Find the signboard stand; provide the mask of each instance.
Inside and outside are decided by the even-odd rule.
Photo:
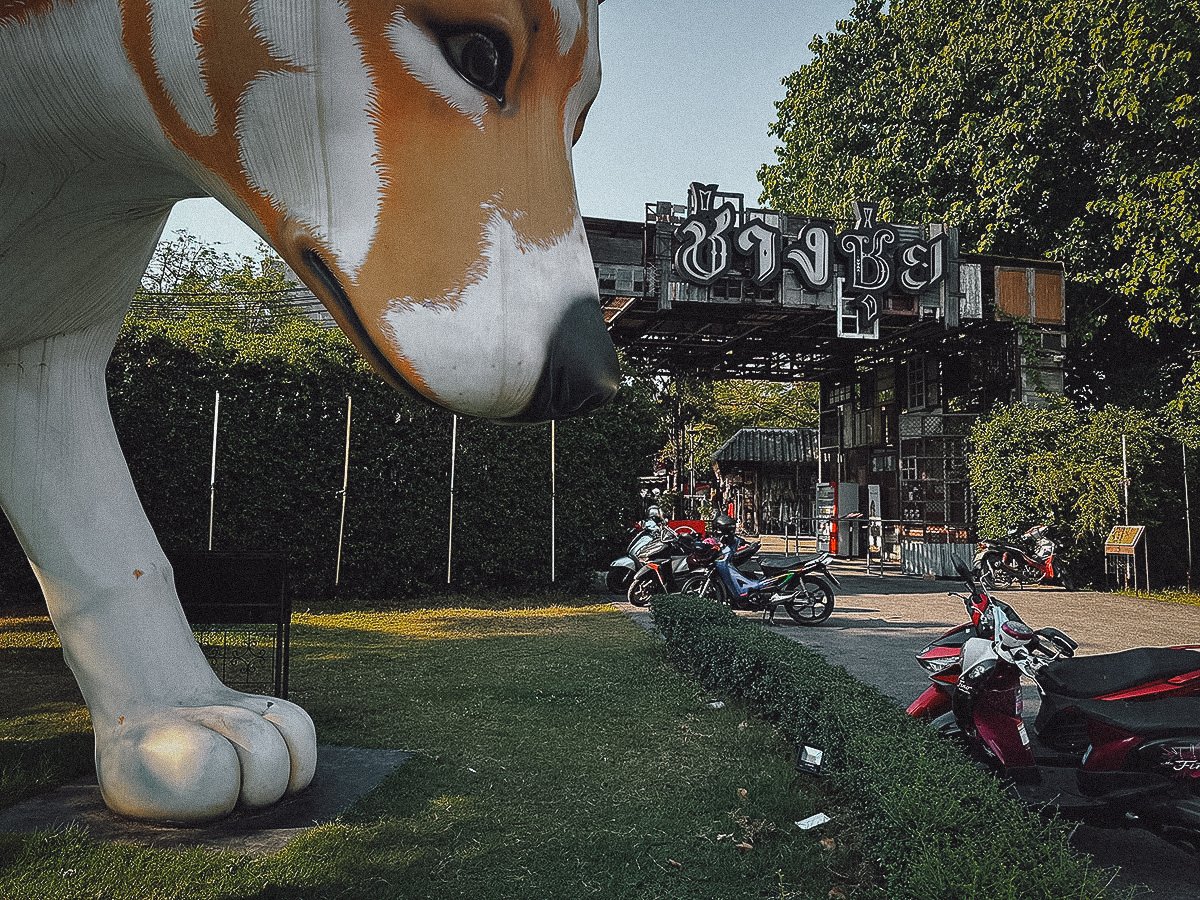
[[[871,575],[871,560],[873,555],[878,557],[879,568],[878,577],[883,577],[883,526],[881,514],[881,485],[873,484],[867,487],[868,501],[867,546],[866,550],[867,574]]]
[[[1135,593],[1140,595],[1138,580],[1137,561],[1138,548],[1140,544],[1145,576],[1145,588],[1148,594],[1150,588],[1150,575],[1147,538],[1145,526],[1125,524],[1113,527],[1105,541],[1106,571],[1112,575],[1120,571],[1123,575],[1123,588],[1129,588],[1129,575],[1132,570],[1133,589]]]

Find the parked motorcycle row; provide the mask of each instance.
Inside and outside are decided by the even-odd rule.
[[[1057,555],[1057,545],[1049,536],[1049,526],[1037,525],[1023,532],[1012,528],[1004,540],[984,541],[979,543],[972,573],[990,590],[1028,584],[1057,583],[1069,591],[1075,590],[1075,583],[1066,565]]]
[[[992,595],[998,587],[1056,582],[1073,591],[1074,585],[1045,526],[1039,525],[1000,541],[981,542],[971,570],[956,558],[955,566],[968,591],[952,595],[962,601],[968,619],[929,644],[916,656],[931,682],[906,711],[962,746],[974,760],[1004,779],[1021,799],[1040,809],[1097,826],[1141,828],[1200,855],[1200,645],[1134,648],[1114,653],[1076,656],[1077,641],[1056,628],[1031,629],[1011,605]],[[608,577],[609,590],[625,593],[631,603],[643,607],[655,593],[693,593],[739,609],[759,610],[769,624],[781,605],[796,624],[815,626],[833,613],[836,578],[829,569],[829,554],[757,561],[760,544],[738,536],[733,518],[717,515],[706,538],[687,527],[671,528],[653,506],[646,520],[633,529],[627,555],[613,562]],[[1032,727],[1023,720],[1023,678],[1037,688],[1041,703]]]
[[[1168,648],[1150,647],[1076,657],[1077,642],[1055,628],[1030,629],[1011,606],[991,596],[982,580],[959,563],[959,574],[966,579],[969,595],[961,596],[969,621],[945,633],[916,656],[929,675],[931,684],[908,708],[908,715],[927,721],[941,733],[961,743],[977,761],[1009,780],[1019,796],[1033,805],[1055,809],[1061,816],[1103,827],[1140,827],[1191,851],[1200,854],[1200,645]],[[1022,719],[1022,677],[1029,679],[1041,695],[1041,707],[1031,730]]]
[[[789,557],[756,560],[762,543],[749,541],[737,534],[734,519],[722,513],[713,519],[712,536],[703,537],[687,526],[670,528],[652,506],[650,516],[634,530],[626,556],[611,563],[606,581],[611,592],[618,593],[622,584],[629,603],[644,607],[655,593],[692,593],[740,609],[759,610],[768,624],[774,624],[775,614],[781,605],[795,624],[814,625],[827,620],[835,606],[833,586],[839,583],[828,567],[828,553],[810,557]]]

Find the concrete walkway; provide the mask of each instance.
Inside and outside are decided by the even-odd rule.
[[[963,602],[947,594],[963,587],[951,581],[934,581],[899,575],[891,566],[884,578],[865,574],[863,564],[837,561],[832,569],[842,583],[831,618],[818,627],[793,626],[782,609],[776,618],[776,632],[821,652],[828,659],[906,706],[925,688],[929,680],[913,656],[946,630],[967,620]],[[1068,592],[1056,587],[998,592],[1034,628],[1050,626],[1062,629],[1080,643],[1079,654],[1112,652],[1132,647],[1200,643],[1200,607],[1129,598],[1100,592]],[[1101,866],[1119,866],[1121,871],[1116,883],[1127,887],[1150,886],[1154,900],[1197,900],[1200,896],[1200,860],[1148,834],[1136,831],[1112,831],[1080,826],[1072,840],[1077,848],[1093,855]],[[1026,687],[1026,718],[1032,719],[1038,706],[1035,688]],[[617,604],[648,626],[649,614],[622,603]],[[758,613],[742,612],[739,616],[758,621]]]

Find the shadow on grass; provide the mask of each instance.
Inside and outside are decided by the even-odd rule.
[[[94,743],[91,733],[77,733],[36,740],[18,740],[0,741],[0,808],[11,806],[30,796],[49,790],[62,784],[94,773],[93,753]]]
[[[505,610],[587,606],[608,602],[605,595],[591,591],[557,589],[538,592],[529,592],[515,595],[511,592],[479,590],[467,592],[426,593],[390,602],[344,596],[299,602],[294,605],[296,610],[319,615],[340,613],[385,612],[410,612],[447,609]]]

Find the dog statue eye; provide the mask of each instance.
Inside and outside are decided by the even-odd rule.
[[[506,36],[490,29],[479,27],[467,27],[445,32],[441,37],[445,54],[452,67],[470,84],[494,97],[503,104],[505,97],[505,89],[510,74],[512,62],[512,48]]]

